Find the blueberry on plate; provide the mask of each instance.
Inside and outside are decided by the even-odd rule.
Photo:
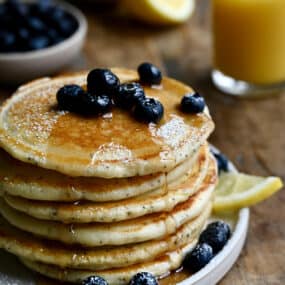
[[[103,95],[94,95],[89,93],[85,93],[84,96],[82,96],[78,112],[84,115],[95,115],[107,113],[111,109],[112,105],[112,101],[110,97],[110,96],[102,94]]]
[[[146,98],[143,100],[139,100],[135,106],[134,111],[134,116],[140,121],[151,123],[149,122],[157,123],[162,119],[164,112],[164,108],[162,104],[159,101],[152,98]]]
[[[154,275],[148,272],[140,272],[133,276],[131,280],[130,281],[129,285],[158,285],[158,283]]]
[[[218,253],[225,245],[229,239],[230,238],[231,232],[229,225],[221,221],[210,223],[207,227],[201,234],[199,240],[200,243],[205,243],[211,246],[213,250],[214,254]]]
[[[195,272],[201,269],[210,262],[213,257],[214,256],[213,251],[211,246],[205,243],[200,243],[188,254],[186,256],[182,265],[186,268]]]
[[[203,112],[204,109],[206,105],[205,102],[204,98],[198,93],[188,93],[182,98],[181,103],[181,107],[182,111],[186,113],[190,113],[195,114]]]
[[[108,285],[107,281],[101,277],[97,276],[91,276],[87,278],[82,282],[82,285]]]
[[[162,74],[160,70],[157,67],[150,63],[142,63],[138,68],[138,72],[140,77],[140,81],[145,84],[152,85],[158,85],[161,83],[162,79]]]
[[[114,95],[114,101],[116,105],[117,106],[124,109],[131,109],[139,100],[143,100],[145,99],[145,95],[144,91],[142,87],[139,83],[126,83],[120,85],[117,92]]]
[[[57,98],[58,105],[61,110],[74,111],[78,109],[78,106],[80,106],[81,98],[85,95],[85,91],[80,86],[76,85],[66,85],[59,89],[56,96]]]
[[[223,172],[221,171],[228,172],[229,170],[229,163],[227,157],[223,154],[222,153],[213,151],[214,152],[212,152],[217,162],[218,168],[219,173]]]
[[[102,94],[113,95],[117,90],[119,86],[119,80],[117,76],[108,69],[102,69],[99,68],[95,69],[90,72],[89,73],[87,77],[87,87],[88,91],[94,94]]]

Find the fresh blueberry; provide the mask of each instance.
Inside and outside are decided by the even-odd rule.
[[[212,152],[215,157],[217,162],[218,168],[219,173],[224,172],[228,172],[229,170],[229,163],[227,157],[223,154],[219,152],[213,151]]]
[[[58,25],[58,29],[60,33],[61,34],[66,38],[70,36],[74,33],[78,26],[76,21],[72,18],[66,17],[60,21]]]
[[[182,98],[181,103],[181,108],[183,112],[188,113],[192,113],[194,114],[203,112],[204,109],[206,104],[204,99],[200,94],[196,93],[188,93]]]
[[[45,48],[49,46],[50,42],[49,38],[46,36],[35,36],[37,37],[32,37],[29,41],[28,45],[30,50],[37,50]]]
[[[11,14],[15,17],[25,17],[28,13],[28,9],[27,5],[24,4],[17,0],[7,0],[4,5],[6,6],[7,10],[7,12]]]
[[[201,234],[199,240],[200,243],[206,243],[212,247],[214,254],[218,253],[225,245],[230,237],[231,233],[231,231],[229,225],[223,222],[220,221],[209,224],[207,227]]]
[[[114,98],[115,104],[119,107],[126,109],[130,109],[140,100],[141,100],[145,99],[145,95],[144,91],[142,87],[139,83],[127,83],[119,85],[118,93],[114,94]]]
[[[158,285],[158,282],[154,275],[148,272],[140,272],[133,276],[131,280],[130,281],[129,285]]]
[[[155,66],[153,64],[147,63],[142,63],[138,68],[138,72],[140,77],[140,81],[145,84],[152,85],[158,85],[161,83],[162,79],[162,74],[160,70]]]
[[[34,32],[40,33],[46,31],[46,26],[45,24],[40,18],[36,17],[29,17],[28,21],[27,19],[27,24],[30,30]]]
[[[49,15],[52,20],[58,22],[60,21],[65,17],[66,13],[63,9],[55,6],[50,12],[50,15]]]
[[[108,285],[107,281],[101,277],[97,276],[91,276],[87,278],[82,282],[82,285]]]
[[[59,35],[59,34],[56,29],[51,28],[49,29],[48,29],[46,33],[48,37],[49,37],[51,41],[53,41],[60,36]]]
[[[186,256],[183,263],[184,267],[191,270],[195,272],[201,269],[210,262],[214,255],[213,250],[211,246],[205,243],[200,243],[202,244],[199,244],[194,248],[192,252],[191,252],[187,255]]]
[[[112,105],[112,101],[110,96],[106,95],[95,95],[88,93],[81,98],[79,113],[86,115],[95,115],[107,113],[111,109]]]
[[[48,13],[51,8],[52,7],[51,2],[50,0],[38,0],[36,4],[37,13],[40,14],[44,14]]]
[[[0,21],[2,20],[2,16],[3,18],[7,12],[6,9],[5,5],[1,4],[0,5]]]
[[[50,28],[51,29],[47,30],[46,34],[49,38],[51,44],[57,44],[63,41],[64,39],[58,32],[56,29]]]
[[[119,84],[119,80],[117,76],[108,69],[98,69],[100,68],[92,70],[88,75],[87,78],[87,88],[90,93],[95,94],[102,94],[113,95],[118,90]]]
[[[15,34],[11,33],[12,32],[2,30],[1,32],[0,30],[0,51],[3,52],[9,52],[13,51],[16,42],[16,38]]]
[[[29,30],[23,27],[20,27],[17,32],[18,36],[19,39],[22,40],[26,40],[30,37],[30,33]]]
[[[135,116],[138,120],[150,123],[150,122],[157,123],[162,119],[164,112],[164,108],[162,104],[159,101],[152,98],[146,98],[143,100],[139,100],[135,106],[134,113]]]
[[[61,110],[76,111],[80,105],[81,99],[85,94],[85,92],[80,86],[76,85],[66,85],[61,88],[58,91],[56,96],[57,98],[58,105]]]
[[[16,34],[17,40],[16,38],[16,43],[15,50],[20,51],[28,51],[30,49],[29,46],[29,42],[31,38],[31,35],[29,30],[23,27],[21,27],[17,30]]]

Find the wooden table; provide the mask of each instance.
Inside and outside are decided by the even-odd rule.
[[[212,143],[221,149],[238,167],[242,171],[253,174],[262,175],[277,175],[285,179],[285,128],[285,95],[261,100],[239,100],[222,94],[213,87],[210,78],[211,65],[210,60],[210,21],[209,0],[198,0],[196,13],[187,23],[181,26],[168,28],[160,28],[145,26],[139,23],[128,20],[112,6],[91,8],[81,6],[82,10],[89,16],[89,29],[88,38],[82,55],[71,69],[91,68],[101,66],[121,66],[136,68],[138,64],[144,61],[150,61],[160,66],[165,73],[189,84],[205,95],[213,117],[216,123],[216,130],[210,139]],[[265,202],[251,209],[251,221],[248,239],[246,246],[236,265],[220,284],[225,285],[278,285],[285,284],[285,205],[285,191],[281,192]],[[2,98],[8,96],[12,90],[1,88]]]

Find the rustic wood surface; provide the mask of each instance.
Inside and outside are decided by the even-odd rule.
[[[242,171],[253,174],[262,175],[277,175],[285,179],[285,136],[284,132],[285,114],[285,94],[261,100],[238,100],[229,96],[225,96],[214,88],[210,80],[211,61],[210,24],[210,0],[199,0],[195,14],[187,23],[181,26],[168,28],[161,28],[146,26],[137,22],[126,19],[122,10],[112,6],[91,8],[81,4],[82,10],[88,15],[89,23],[89,30],[87,42],[80,57],[74,65],[66,70],[90,68],[100,66],[122,66],[134,68],[142,61],[150,61],[160,66],[167,74],[191,85],[205,95],[216,125],[216,130],[211,138],[211,142],[221,149],[238,167]],[[285,284],[285,205],[285,191],[281,192],[265,202],[251,209],[251,220],[247,244],[237,263],[220,284],[225,285],[274,285]],[[2,87],[0,89],[1,99],[5,98],[15,89]]]

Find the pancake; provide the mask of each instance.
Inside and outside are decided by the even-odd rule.
[[[81,177],[78,178],[66,176],[55,171],[45,169],[29,164],[24,163],[13,158],[4,151],[0,149],[0,191],[16,196],[34,200],[51,201],[62,201],[75,202],[81,200],[87,200],[97,202],[101,202],[116,201],[141,195],[155,189],[160,189],[163,193],[165,185],[174,186],[180,184],[187,179],[189,171],[193,166],[197,159],[197,157],[206,151],[207,146],[203,145],[197,153],[174,168],[167,173],[157,173],[144,176],[137,176],[128,178],[112,179]]]
[[[81,284],[83,280],[89,277],[94,275],[103,277],[107,281],[109,285],[124,285],[128,284],[130,280],[133,276],[139,272],[149,272],[153,274],[158,277],[163,276],[176,269],[180,267],[185,256],[189,252],[195,247],[197,240],[195,240],[185,246],[184,246],[166,254],[160,257],[155,260],[143,263],[137,264],[131,266],[108,270],[82,270],[70,269],[62,268],[32,261],[27,259],[20,259],[27,267],[35,271],[51,278],[73,283],[77,283]]]
[[[188,221],[200,215],[200,214],[211,200],[217,177],[216,174],[216,166],[208,175],[197,193],[189,198],[186,202],[179,204],[170,212],[166,212],[158,213],[130,220],[114,223],[67,224],[37,219],[15,210],[9,206],[2,200],[0,204],[0,212],[7,221],[14,226],[20,229],[48,239],[60,241],[69,244],[79,244],[90,247],[108,245],[123,245],[133,243],[137,243],[154,239],[159,239],[176,232],[178,228]]]
[[[205,209],[197,218],[186,223],[174,234],[163,239],[115,247],[85,248],[65,245],[61,243],[38,238],[32,235],[16,229],[10,225],[3,219],[0,218],[0,246],[10,252],[18,256],[40,262],[55,265],[60,267],[80,269],[99,270],[115,268],[132,265],[138,263],[150,261],[166,253],[184,245],[188,244],[197,238],[210,214],[211,208],[209,204]]]
[[[166,185],[164,190],[153,191],[141,196],[120,201],[105,203],[84,202],[80,201],[72,204],[68,203],[50,202],[43,202],[31,200],[5,195],[4,199],[8,205],[17,210],[39,219],[58,221],[68,223],[115,222],[132,219],[150,214],[161,212],[170,212],[176,205],[185,201],[199,190],[199,187],[208,173],[209,168],[214,167],[213,165],[208,168],[209,154],[208,150],[202,153],[198,159],[197,162],[189,173],[187,181],[177,186],[173,187]]]
[[[175,80],[164,77],[160,88],[153,88],[145,86],[146,95],[160,100],[164,106],[165,112],[164,117],[159,124],[147,124],[136,121],[129,112],[114,107],[112,112],[103,116],[91,118],[57,110],[56,93],[59,88],[66,84],[79,84],[85,87],[87,72],[80,73],[35,81],[19,88],[13,96],[5,102],[0,111],[0,146],[16,159],[60,172],[70,176],[85,176],[109,178],[116,178],[140,176],[161,172],[167,172],[191,156],[206,140],[215,127],[205,107],[205,112],[193,115],[181,113],[179,106],[182,96],[193,90],[189,87]],[[124,69],[113,69],[114,73],[120,78],[121,82],[138,81],[138,72]]]

